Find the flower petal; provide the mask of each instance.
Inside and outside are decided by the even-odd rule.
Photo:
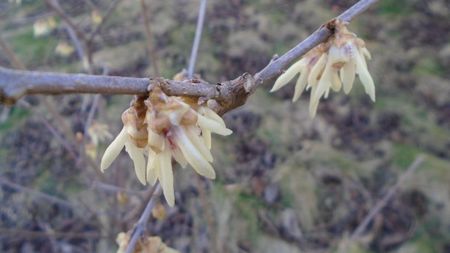
[[[172,155],[176,162],[181,165],[182,168],[186,168],[186,167],[188,163],[184,157],[184,156],[179,148],[178,147],[171,150]]]
[[[101,171],[104,172],[118,156],[120,152],[123,148],[126,142],[129,137],[126,132],[126,130],[124,127],[121,131],[113,141],[106,149],[101,161]]]
[[[331,63],[328,63],[325,68],[324,70],[317,86],[317,88],[313,94],[312,92],[311,101],[312,99],[315,103],[316,99],[318,101],[330,87],[331,85],[331,81],[332,75],[331,77],[332,71],[332,67]]]
[[[373,80],[368,70],[364,60],[363,59],[364,57],[360,54],[356,54],[355,58],[356,64],[356,70],[363,85],[365,89],[365,92],[369,95],[373,102],[374,100],[375,102],[375,88]]]
[[[205,143],[208,149],[211,149],[212,145],[211,135],[211,131],[210,131],[207,129],[202,129],[202,134],[203,140]]]
[[[226,126],[224,121],[216,112],[209,108],[205,106],[203,106],[199,108],[199,112],[201,112],[201,114],[206,116],[208,118],[214,120],[219,123],[225,127]]]
[[[171,161],[170,151],[169,150],[165,150],[159,154],[160,170],[160,175],[159,179],[162,187],[164,196],[169,206],[174,206],[175,198],[174,194],[173,173]]]
[[[293,102],[297,101],[305,89],[305,87],[307,83],[308,74],[306,70],[305,69],[300,75],[296,83],[295,88],[293,99]]]
[[[277,91],[279,89],[286,85],[292,79],[293,79],[296,74],[298,74],[305,65],[305,61],[303,60],[299,60],[291,66],[282,74],[277,78],[273,87],[270,91],[271,92]]]
[[[197,173],[208,178],[215,179],[215,172],[213,168],[209,163],[200,153],[181,129],[175,129],[175,133],[177,144],[183,154],[185,158]]]
[[[342,87],[342,84],[337,71],[336,69],[333,69],[332,73],[331,82],[331,87],[335,92],[339,92]]]
[[[318,61],[316,63],[312,68],[309,74],[308,78],[308,82],[309,86],[313,87],[316,86],[319,80],[320,76],[324,70],[327,60],[327,54],[325,53],[323,53],[320,57]]]
[[[144,186],[146,183],[146,171],[145,160],[143,150],[135,146],[131,141],[127,141],[125,144],[125,148],[133,162],[135,171],[138,179]]]
[[[213,161],[213,157],[209,149],[206,145],[202,138],[197,134],[194,128],[195,127],[185,127],[185,132],[191,142],[203,156],[208,162],[212,162]]]
[[[349,93],[352,88],[354,81],[355,77],[355,73],[356,69],[355,62],[353,58],[351,58],[349,62],[348,62],[341,68],[340,75],[342,80],[344,93],[347,94]]]
[[[157,172],[159,169],[159,162],[157,162],[156,158],[157,156],[153,151],[149,150],[147,165],[147,171],[146,169],[147,175],[147,181],[150,185],[154,185],[156,182],[158,178],[158,176]]]
[[[197,123],[203,131],[203,129],[205,129],[210,130],[210,131],[220,135],[226,136],[232,134],[232,131],[219,123],[206,117],[199,114],[198,113]]]

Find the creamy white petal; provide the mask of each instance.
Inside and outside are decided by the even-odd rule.
[[[335,92],[339,92],[342,87],[342,84],[338,74],[338,72],[335,68],[334,70],[333,68],[332,73],[331,87]]]
[[[197,173],[208,178],[215,179],[215,172],[213,168],[209,163],[200,153],[196,148],[190,141],[188,137],[184,133],[178,129],[175,132],[177,143],[185,158]]]
[[[319,102],[320,102],[320,100],[316,100],[310,99],[309,113],[311,118],[314,118],[316,114]],[[312,94],[315,90],[315,89],[314,87],[311,92]]]
[[[343,85],[343,89],[346,95],[347,94],[348,94],[352,88],[354,81],[356,68],[354,59],[352,58],[351,60],[344,65],[341,69],[340,73]]]
[[[324,98],[327,99],[328,98],[330,90],[330,88],[329,88],[325,91]]]
[[[355,60],[356,62],[356,70],[363,85],[365,89],[365,92],[369,95],[373,102],[374,100],[375,102],[375,88],[373,80],[370,74],[367,69],[367,66],[364,64],[363,59],[364,57],[360,54],[356,54]]]
[[[202,115],[204,115],[209,118],[213,120],[214,120],[219,123],[225,127],[226,126],[224,121],[216,112],[211,109],[207,107],[204,106],[199,109],[199,113],[201,110]]]
[[[186,135],[187,135],[191,142],[203,156],[208,162],[212,162],[213,161],[213,157],[209,149],[206,145],[202,138],[197,134],[193,126],[189,127],[184,127]]]
[[[154,147],[158,149],[159,151],[164,149],[165,142],[165,138],[162,136],[156,133],[155,133],[149,126],[147,130],[148,134],[148,144],[152,147]]]
[[[327,59],[327,54],[325,53],[323,53],[320,57],[318,61],[316,63],[312,68],[309,74],[308,79],[308,84],[312,87],[316,86],[317,82],[318,84],[319,79],[318,79],[322,72],[323,72],[326,65]]]
[[[290,80],[294,78],[296,74],[298,74],[305,65],[305,62],[301,60],[299,60],[291,66],[282,74],[277,78],[273,87],[270,91],[271,92],[277,91],[279,89],[287,84]]]
[[[308,73],[305,69],[300,75],[296,83],[295,88],[293,99],[293,102],[297,101],[305,89],[306,84],[307,84]]]
[[[175,149],[171,149],[171,153],[176,162],[181,165],[182,168],[186,168],[186,167],[188,163],[185,158],[180,149],[178,148],[173,148]]]
[[[166,150],[165,150],[159,154],[160,168],[160,175],[159,179],[162,187],[164,196],[169,206],[174,206],[175,198],[174,193],[173,174],[170,151]]]
[[[146,172],[145,159],[143,150],[135,146],[131,141],[127,141],[125,144],[125,148],[133,162],[135,171],[138,179],[144,186],[146,183]]]
[[[321,78],[318,83],[317,88],[313,94],[312,92],[311,101],[312,99],[315,103],[316,99],[318,102],[320,99],[331,85],[331,81],[332,75],[331,77],[332,71],[332,67],[331,63],[327,63],[327,64],[324,71],[323,72]]]
[[[124,127],[110,145],[106,149],[101,161],[101,165],[100,167],[102,172],[108,168],[115,159],[116,159],[120,152],[123,148],[125,144],[125,143],[129,137],[128,136],[125,127]]]
[[[210,131],[206,129],[202,129],[202,136],[203,140],[205,143],[208,149],[211,149],[212,145],[211,135],[211,131]]]
[[[198,115],[197,120],[197,124],[199,125],[201,129],[207,129],[214,133],[225,136],[232,134],[232,130],[228,129],[219,123],[206,117],[199,114]]]
[[[364,48],[361,48],[361,51],[364,56],[365,56],[369,61],[372,57],[370,53],[366,47],[362,47]]]
[[[150,150],[148,155],[147,168],[146,173],[147,171],[147,181],[150,185],[154,185],[156,182],[158,178],[157,174],[157,170],[159,170],[159,162],[156,161],[157,156],[154,152]]]

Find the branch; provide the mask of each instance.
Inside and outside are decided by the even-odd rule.
[[[418,156],[414,161],[407,169],[398,179],[397,181],[388,191],[376,204],[370,211],[364,219],[353,232],[350,238],[354,240],[362,235],[362,234],[366,229],[369,224],[373,219],[387,204],[392,198],[403,183],[408,177],[412,175],[417,168],[423,163],[425,159],[423,156]]]
[[[159,85],[167,95],[183,95],[201,97],[217,100],[217,104],[214,109],[220,113],[224,113],[244,104],[248,96],[265,81],[270,79],[282,73],[287,66],[317,45],[325,41],[334,32],[334,19],[321,27],[306,39],[277,59],[271,62],[262,70],[253,76],[246,73],[232,80],[212,85],[198,80],[191,80],[182,82],[158,78],[156,79],[125,77],[110,77],[76,74],[62,74],[35,72],[16,71],[0,68],[0,102],[7,103],[12,103],[21,97],[28,94],[56,94],[79,93],[126,94],[144,94],[155,85]],[[378,0],[361,0],[336,18],[348,22],[374,4]]]
[[[150,25],[149,10],[147,5],[145,2],[145,0],[141,0],[140,3],[141,3],[142,13],[147,42],[146,44],[148,53],[148,60],[149,60],[151,65],[152,65],[154,75],[159,76],[160,70],[159,72],[157,53],[156,53],[154,44],[156,44],[151,40],[153,39],[151,26]]]
[[[71,17],[63,10],[58,1],[59,0],[46,0],[47,5],[64,20],[64,22],[74,30],[76,34],[79,38],[84,40],[85,38],[85,33],[81,30],[79,26],[75,24]]]
[[[133,253],[136,246],[136,244],[144,232],[145,230],[145,225],[147,224],[151,214],[151,212],[156,203],[156,197],[160,195],[161,191],[161,187],[159,183],[157,182],[153,187],[151,196],[146,206],[144,211],[140,217],[131,234],[131,239],[130,239],[127,247],[125,253]]]
[[[203,28],[204,20],[205,17],[207,0],[201,0],[200,6],[199,7],[199,11],[196,28],[194,40],[192,47],[191,52],[188,68],[188,78],[192,78],[194,73],[195,65],[197,58],[198,51],[202,32]]]

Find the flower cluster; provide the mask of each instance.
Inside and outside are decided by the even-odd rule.
[[[211,179],[215,179],[215,172],[212,166],[213,158],[210,151],[211,147],[211,134],[229,135],[233,132],[228,129],[220,116],[206,106],[198,105],[197,100],[186,97],[167,96],[158,88],[154,88],[148,98],[137,98],[122,116],[124,127],[115,139],[106,150],[101,162],[101,170],[108,168],[124,147],[133,161],[138,180],[143,184],[154,184],[158,179],[161,184],[165,198],[170,206],[174,205],[172,158],[185,168],[188,164],[199,174]]]
[[[375,100],[375,88],[373,80],[368,70],[366,60],[371,58],[363,40],[359,38],[353,33],[349,32],[344,22],[338,20],[335,22],[336,28],[334,35],[326,42],[320,44],[307,53],[298,61],[291,66],[281,75],[277,79],[271,91],[272,93],[284,86],[298,74],[300,74],[295,86],[293,101],[297,101],[303,91],[311,88],[311,94],[309,111],[311,116],[314,117],[321,97],[327,98],[329,94],[330,89],[337,92],[342,88],[347,95],[352,88],[355,77],[357,73],[366,92],[374,102]]]

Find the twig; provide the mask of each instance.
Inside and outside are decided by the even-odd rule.
[[[111,15],[116,8],[118,4],[119,4],[121,0],[114,0],[110,5],[105,13],[102,18],[100,24],[98,24],[94,31],[91,33],[87,41],[92,42],[97,34],[100,32],[104,25],[106,21]]]
[[[133,253],[137,242],[143,233],[144,233],[146,224],[147,224],[151,214],[151,212],[156,203],[156,199],[155,197],[160,195],[161,191],[161,187],[159,183],[157,182],[152,188],[152,196],[149,200],[143,212],[135,226],[131,234],[131,239],[130,239],[125,252],[128,253]]]
[[[47,232],[41,231],[36,231],[24,230],[16,229],[0,228],[0,234],[3,235],[7,235],[7,237],[15,238],[19,237],[34,238],[43,238],[47,237]],[[79,233],[73,232],[58,232],[54,231],[53,236],[56,238],[67,238],[65,239],[74,238],[98,238],[103,237],[97,232],[83,232]]]
[[[196,62],[199,46],[203,28],[204,21],[206,10],[206,6],[207,0],[201,0],[199,8],[199,12],[197,22],[195,35],[190,57],[188,68],[188,78],[192,78],[193,76]]]
[[[80,60],[85,71],[90,69],[91,67],[88,58],[86,57],[84,45],[80,40],[71,26],[67,25],[65,25],[65,27],[70,38],[76,50],[78,57]]]
[[[146,36],[147,42],[146,44],[148,53],[148,57],[152,66],[153,70],[153,75],[155,76],[159,76],[159,71],[157,53],[155,50],[154,42],[153,44],[152,41],[153,38],[150,23],[149,13],[149,9],[145,1],[146,0],[141,0],[142,14],[144,21],[144,25]]]
[[[104,191],[116,193],[120,192],[124,192],[130,194],[136,195],[140,195],[142,192],[123,188],[113,185],[108,184],[98,181],[94,181],[91,186],[92,188],[99,189]]]
[[[10,181],[3,177],[0,177],[0,184],[4,185],[13,189],[17,191],[25,192],[36,197],[59,205],[70,209],[74,208],[73,204],[67,201],[38,191],[20,185]]]
[[[29,94],[56,94],[81,93],[126,94],[147,94],[147,86],[153,87],[156,79],[124,77],[102,77],[90,75],[45,73],[35,72],[23,72],[0,68],[0,102],[7,103],[13,103],[22,96]],[[281,73],[283,69],[315,46],[324,41],[332,34],[334,21],[332,20],[311,35],[292,49],[277,59],[271,62],[262,70],[254,76],[245,73],[235,79],[219,83],[214,85],[192,81],[186,82],[179,82],[157,78],[156,84],[161,86],[165,93],[169,95],[185,95],[215,99],[218,104],[215,110],[222,114],[244,104],[248,96],[265,81]],[[349,21],[378,1],[376,0],[361,0],[336,18]]]
[[[354,231],[351,236],[351,240],[354,240],[361,236],[366,229],[369,224],[373,219],[387,204],[389,202],[406,179],[413,174],[416,169],[423,163],[425,158],[422,156],[418,156],[414,161],[407,169],[398,179],[397,181],[387,192],[375,205],[366,216],[363,220]]]
[[[0,36],[0,47],[4,52],[7,56],[7,57],[10,61],[12,66],[15,68],[24,70],[25,69],[26,69],[25,65],[17,58],[15,53],[10,49],[7,42]]]
[[[78,37],[83,40],[86,38],[85,33],[80,29],[78,25],[76,25],[72,19],[61,7],[58,1],[59,0],[46,0],[47,5],[63,19],[65,23],[71,27],[75,32]]]

